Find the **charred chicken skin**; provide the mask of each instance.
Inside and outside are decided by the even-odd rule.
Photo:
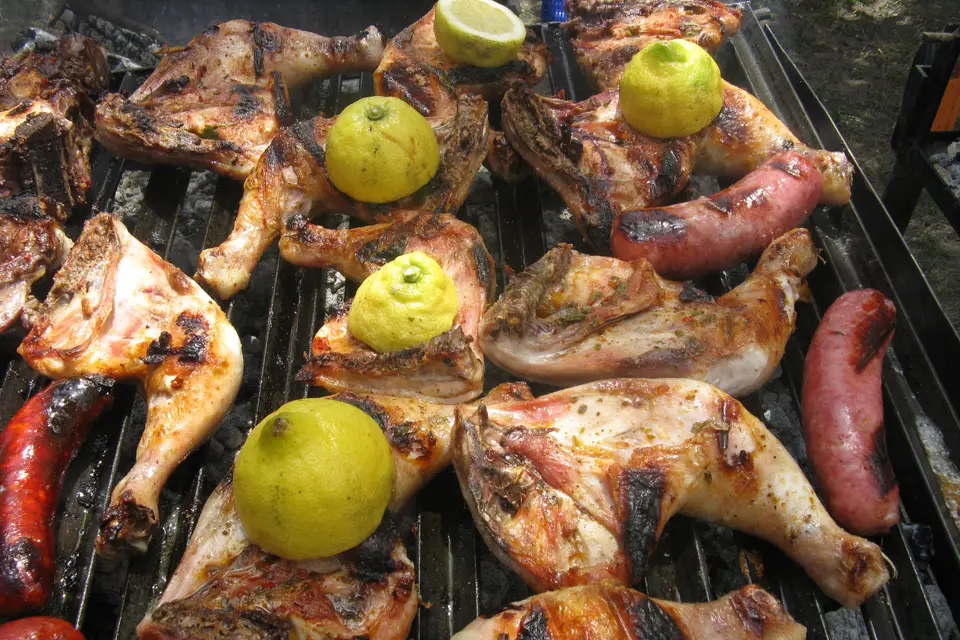
[[[96,109],[97,138],[109,149],[119,155],[150,163],[181,165],[210,170],[238,180],[245,179],[282,125],[291,123],[286,88],[301,86],[320,78],[348,71],[373,71],[383,55],[383,36],[373,26],[353,37],[326,37],[269,23],[234,20],[209,27],[184,47],[167,48],[155,72],[129,98],[111,93]]]
[[[61,38],[55,46],[38,45],[36,49],[0,61],[0,198],[26,192],[55,199],[68,207],[84,203],[91,182],[89,157],[93,139],[94,99],[108,88],[110,77],[104,52],[96,42],[84,36],[70,35]]]
[[[311,357],[297,377],[334,391],[349,390],[419,397],[438,402],[462,402],[476,397],[482,391],[484,362],[477,336],[482,315],[495,290],[494,264],[478,231],[472,226],[449,216],[404,211],[396,222],[345,230],[330,230],[301,222],[285,234],[280,244],[283,258],[301,266],[334,267],[355,281],[362,281],[386,263],[405,253],[421,251],[434,258],[455,282],[459,299],[459,310],[452,329],[417,347],[381,355],[352,336],[347,325],[348,304],[319,330],[313,340]]]
[[[688,182],[691,172],[740,178],[786,150],[804,156],[823,176],[822,204],[843,204],[849,201],[853,167],[844,154],[806,148],[754,95],[724,82],[724,106],[714,122],[690,137],[661,139],[645,136],[626,124],[620,112],[618,91],[614,88],[577,103],[538,95],[522,85],[509,90],[503,101],[503,127],[510,145],[559,193],[573,213],[584,238],[600,251],[609,251],[612,224],[617,214],[661,205],[678,195]]]
[[[213,433],[235,398],[242,376],[243,364],[238,336],[221,310],[192,280],[133,238],[119,220],[102,213],[86,223],[84,231],[58,274],[34,325],[18,351],[32,367],[47,377],[64,378],[96,374],[115,379],[138,382],[147,400],[147,418],[134,466],[113,490],[111,502],[102,519],[98,550],[106,555],[145,551],[158,517],[158,498],[163,485],[177,466]]]
[[[753,273],[740,285],[716,300],[688,283],[671,282],[660,277],[645,260],[626,262],[613,258],[580,254],[566,244],[554,249],[512,281],[498,301],[485,313],[480,330],[480,341],[484,354],[499,367],[524,378],[560,386],[618,377],[683,377],[706,381],[737,397],[755,391],[774,374],[796,322],[794,305],[805,289],[805,277],[816,266],[817,253],[808,230],[796,229],[777,239],[766,249]]]
[[[29,324],[31,316],[40,305],[30,292],[33,285],[61,264],[72,244],[61,228],[61,223],[68,213],[65,207],[50,199],[22,195],[0,199],[0,333],[12,328],[21,317],[25,324]]]
[[[327,135],[335,120],[321,117],[285,128],[270,145],[247,180],[233,231],[222,244],[202,252],[196,278],[225,300],[247,287],[252,272],[264,251],[274,242],[288,222],[296,216],[308,217],[325,213],[347,213],[365,222],[380,222],[390,220],[401,210],[417,209],[429,212],[456,212],[466,197],[488,146],[487,104],[478,96],[464,95],[457,98],[455,111],[447,116],[429,118],[440,148],[440,165],[434,177],[418,191],[400,200],[384,204],[365,203],[353,199],[336,189],[329,180],[324,152]]]
[[[637,52],[653,42],[677,39],[690,40],[712,53],[740,29],[741,11],[716,0],[566,0],[567,10],[570,19],[565,25],[571,37],[571,43],[579,64],[595,88],[602,89],[616,87],[625,66]]]
[[[414,568],[388,518],[374,535],[358,547],[333,558],[302,562],[287,561],[264,553],[246,538],[235,508],[232,484],[229,478],[216,489],[207,502],[181,560],[155,610],[138,627],[139,638],[156,640],[189,638],[206,639],[286,637],[295,629],[298,638],[367,637],[374,639],[406,638],[417,607]],[[398,511],[427,481],[450,463],[455,406],[407,398],[346,392],[329,397],[356,406],[376,420],[391,447],[396,468],[390,511]],[[492,403],[533,398],[525,385],[505,384],[493,389],[485,400]]]
[[[609,582],[544,593],[511,605],[495,616],[479,618],[454,636],[452,640],[522,640],[533,637],[620,640],[644,640],[658,638],[697,640],[803,640],[806,636],[805,628],[793,620],[774,596],[752,584],[712,602],[683,604],[651,598],[639,592]],[[532,636],[533,630],[544,630],[540,636]]]
[[[706,383],[690,380],[619,379],[578,386],[530,400],[459,409],[454,432],[454,464],[465,498],[490,549],[538,592],[610,579],[629,586],[643,578],[651,554],[667,521],[676,513],[702,518],[766,539],[795,560],[826,594],[849,607],[857,606],[888,582],[889,574],[878,546],[842,530],[830,517],[804,475],[782,444],[736,400]]]

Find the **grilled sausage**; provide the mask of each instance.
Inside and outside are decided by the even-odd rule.
[[[895,326],[896,312],[893,302],[877,291],[866,289],[845,293],[829,307],[815,333],[805,362],[802,393],[802,410],[807,451],[829,512],[841,526],[854,533],[865,536],[886,532],[899,521],[899,490],[888,457],[884,434],[881,377],[884,354],[892,338]]]
[[[617,258],[630,261],[644,258],[664,277],[675,279],[695,278],[726,268],[758,254],[774,239],[803,222],[814,209],[823,190],[823,177],[810,161],[795,153],[784,153],[776,156],[730,187],[711,196],[670,206],[622,212],[614,222],[611,237],[612,252]]]
[[[46,617],[29,617],[0,625],[0,640],[85,640],[84,636],[67,622],[56,618]]]
[[[37,611],[46,604],[52,589],[55,558],[54,518],[64,473],[86,436],[90,424],[112,401],[109,391],[110,381],[100,378],[79,378],[55,382],[27,401],[0,434],[0,578],[0,616],[14,616]]]

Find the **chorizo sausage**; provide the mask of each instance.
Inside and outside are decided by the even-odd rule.
[[[611,239],[613,256],[623,260],[646,259],[661,276],[673,279],[689,279],[715,272],[739,263],[762,252],[771,241],[803,222],[814,209],[823,190],[823,177],[810,161],[795,153],[784,153],[776,156],[730,187],[711,196],[669,206],[622,212],[614,221]]]
[[[54,518],[65,471],[88,433],[90,423],[111,404],[110,381],[96,376],[54,382],[26,402],[0,434],[0,571],[0,616],[15,616],[40,610],[46,603],[52,590],[55,560]]]
[[[67,622],[56,618],[46,617],[29,617],[0,625],[0,640],[85,640],[84,636]]]
[[[840,525],[855,534],[866,536],[886,532],[899,521],[899,489],[889,461],[885,439],[881,379],[884,354],[892,339],[896,321],[896,310],[893,302],[877,290],[866,289],[848,292],[840,297],[829,307],[815,333],[805,361],[801,399],[805,440],[808,455],[829,512]]]

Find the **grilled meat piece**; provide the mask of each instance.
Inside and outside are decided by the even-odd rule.
[[[267,553],[246,539],[234,503],[230,478],[215,490],[205,505],[183,557],[157,608],[136,627],[140,640],[250,640],[299,638],[316,639],[365,637],[374,640],[406,639],[418,606],[414,567],[388,514],[376,532],[356,548],[334,557],[298,562],[283,559]]]
[[[147,400],[147,418],[134,466],[113,490],[111,502],[102,519],[98,550],[106,555],[145,551],[157,519],[159,493],[176,466],[213,433],[236,396],[244,369],[238,336],[220,308],[189,278],[132,237],[120,221],[105,213],[88,221],[81,236],[55,278],[53,287],[31,330],[18,351],[35,370],[54,379],[94,374],[139,383]]]
[[[53,200],[22,195],[7,198],[0,198],[0,333],[9,330],[22,316],[25,324],[30,324],[29,317],[40,304],[31,294],[33,284],[58,267],[73,244],[61,229],[61,223],[68,214],[67,209]]]
[[[566,0],[567,10],[570,21],[565,24],[579,65],[595,89],[601,90],[617,87],[625,66],[639,50],[654,42],[684,38],[711,52],[715,51],[740,29],[741,11],[727,6],[718,0]]]
[[[685,187],[692,172],[740,178],[785,150],[792,150],[808,159],[824,176],[824,188],[820,200],[821,204],[843,204],[849,201],[853,167],[844,154],[806,148],[756,97],[725,82],[725,103],[716,120],[695,135],[682,138],[658,139],[642,135],[627,124],[620,115],[618,90],[607,91],[578,103],[540,96],[522,85],[509,90],[503,101],[503,128],[509,142],[562,197],[575,216],[584,238],[600,251],[608,251],[612,221],[618,213],[665,204]]]
[[[793,557],[826,594],[847,606],[857,606],[888,582],[889,574],[877,545],[844,531],[832,520],[799,467],[775,436],[737,401],[708,384],[692,380],[621,379],[592,383],[528,400],[458,410],[453,443],[454,467],[475,521],[491,550],[538,592],[611,579],[625,585],[636,584],[645,574],[650,555],[667,521],[676,513],[702,518],[763,538]]]
[[[347,213],[365,222],[379,222],[390,220],[398,210],[415,209],[433,212],[456,212],[466,197],[488,146],[487,104],[478,96],[464,95],[458,98],[456,112],[446,117],[429,118],[439,145],[441,158],[437,173],[426,185],[411,195],[391,203],[375,204],[357,201],[337,190],[329,180],[325,163],[326,137],[335,120],[321,117],[286,128],[279,134],[262,157],[246,184],[233,230],[224,243],[201,252],[196,278],[211,288],[221,299],[227,299],[247,287],[252,272],[264,251],[275,241],[289,220],[297,216],[312,216],[324,213]]]
[[[663,280],[644,259],[630,262],[578,253],[566,244],[554,249],[510,282],[501,298],[483,316],[479,338],[484,354],[499,367],[524,378],[562,386],[616,377],[678,377],[704,380],[737,397],[753,392],[770,379],[782,358],[787,341],[795,327],[794,305],[805,289],[804,277],[816,266],[817,253],[808,230],[796,229],[775,240],[765,251],[753,273],[740,285],[716,300],[689,284]]]
[[[406,252],[421,251],[434,258],[455,282],[460,304],[453,328],[420,346],[385,354],[378,353],[352,336],[346,326],[349,303],[317,332],[312,345],[312,356],[297,377],[331,390],[352,390],[420,397],[439,402],[462,402],[476,397],[482,391],[484,363],[477,338],[481,316],[495,291],[494,264],[476,228],[449,215],[402,212],[396,222],[345,230],[328,230],[302,222],[281,239],[281,256],[301,266],[334,267],[359,283],[386,263]]]
[[[453,637],[452,640],[523,640],[530,637],[532,629],[542,629],[546,632],[537,638],[575,638],[613,640],[644,640],[658,638],[701,640],[743,640],[750,639],[803,640],[806,636],[805,628],[793,620],[774,596],[752,584],[712,602],[685,604],[655,599],[625,587],[608,584],[597,584],[559,590],[542,594],[511,605],[495,616],[479,618]]]
[[[326,37],[269,23],[234,20],[208,28],[184,47],[168,48],[155,72],[128,99],[119,94],[110,94],[96,109],[97,138],[114,153],[148,163],[183,165],[213,171],[240,181],[246,177],[281,126],[290,122],[287,87],[298,87],[320,78],[348,71],[372,71],[381,59],[384,44],[382,34],[373,26],[353,37]]]
[[[375,91],[379,95],[398,97],[417,109],[423,116],[448,117],[457,109],[457,93],[472,93],[481,95],[488,100],[498,101],[509,86],[518,83],[535,85],[545,73],[549,58],[547,46],[530,31],[517,60],[500,67],[482,68],[460,63],[448,56],[440,47],[434,34],[435,8],[431,8],[425,16],[399,33],[387,46],[382,59],[374,74]]]
[[[179,564],[156,609],[137,628],[142,639],[183,638],[262,638],[272,631],[286,637],[292,627],[298,629],[301,638],[347,637],[406,638],[417,604],[413,569],[402,544],[386,524],[358,548],[330,559],[294,563],[264,554],[246,538],[236,512],[230,478],[217,488],[207,502]],[[455,406],[405,398],[344,392],[329,397],[358,407],[378,423],[390,444],[396,467],[390,511],[398,511],[429,479],[449,464]],[[533,398],[524,384],[504,384],[492,390],[485,400],[491,403]],[[317,601],[328,600],[333,606],[314,607]]]
[[[55,47],[39,45],[34,50],[4,58],[0,65],[0,197],[26,192],[57,199],[68,207],[84,203],[91,182],[89,157],[93,138],[93,99],[108,88],[110,76],[104,53],[97,43],[85,36],[69,35],[61,38]]]

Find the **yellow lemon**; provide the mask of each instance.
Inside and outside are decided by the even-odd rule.
[[[391,498],[394,474],[394,462],[389,444],[375,421],[360,409],[342,402],[326,399],[303,399],[288,403],[267,417],[253,429],[237,457],[234,468],[234,493],[237,510],[247,536],[264,550],[287,559],[298,560],[332,556],[356,546],[375,531]]]
[[[506,7],[492,0],[439,0],[436,6],[434,32],[438,43],[449,56],[460,62],[480,67],[498,67],[516,59],[526,37],[526,28],[520,19]]]
[[[459,308],[456,286],[452,279],[434,259],[421,252],[413,252],[401,256],[383,266],[360,284],[348,315],[348,327],[351,334],[378,352],[391,352],[419,345],[451,328]]]
[[[376,203],[390,202],[410,195],[425,185],[435,174],[439,166],[440,156],[436,137],[429,123],[420,113],[399,98],[374,96],[360,99],[343,110],[328,133],[325,150],[327,171],[331,181],[336,188],[357,200]]]
[[[620,106],[624,119],[634,128],[648,135],[660,138],[678,137],[692,135],[706,126],[718,115],[723,105],[724,94],[719,67],[710,55],[698,45],[680,39],[650,44],[635,55],[627,65],[620,82]]]

